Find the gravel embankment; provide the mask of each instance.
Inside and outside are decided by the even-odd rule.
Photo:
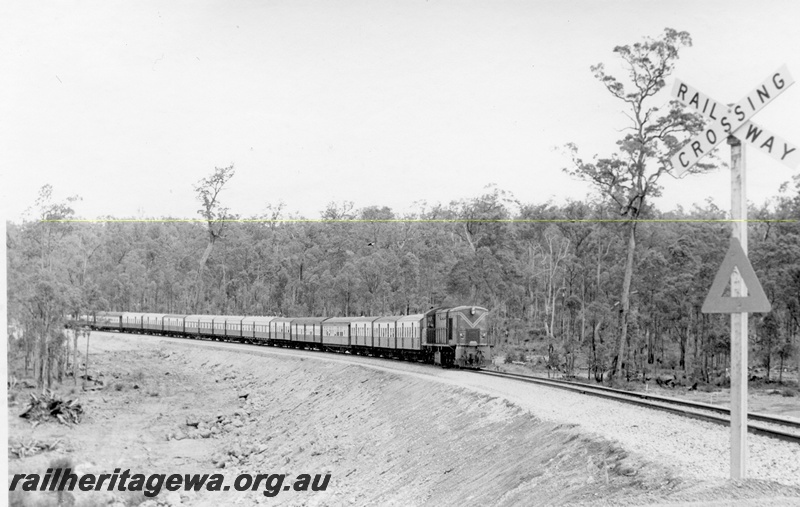
[[[652,460],[675,467],[682,477],[700,479],[725,479],[729,478],[730,430],[724,426],[639,407],[506,379],[489,377],[456,370],[444,370],[424,365],[357,356],[325,354],[321,359],[349,362],[428,379],[507,399],[538,417],[559,424],[576,424],[589,432],[620,443],[628,450],[648,457]],[[748,434],[748,477],[779,482],[787,485],[800,486],[800,446],[766,437]],[[256,350],[270,354],[284,354],[317,357],[322,353],[317,352],[257,347]],[[235,347],[242,345],[211,342],[197,342],[198,346]]]
[[[683,477],[699,479],[725,479],[729,478],[730,432],[728,427],[657,411],[550,388],[531,385],[504,379],[466,375],[461,372],[446,372],[440,379],[474,390],[502,396],[539,417],[555,422],[576,423],[587,431],[621,443],[624,448],[658,462],[673,465]],[[770,438],[748,434],[748,477],[779,482],[800,487],[800,446]]]
[[[773,487],[767,482],[750,483],[743,485],[727,481],[729,474],[729,431],[727,427],[652,410],[501,378],[495,378],[454,370],[444,370],[424,365],[354,356],[246,346],[248,354],[258,355],[319,358],[329,363],[355,364],[404,376],[442,383],[457,391],[466,390],[506,400],[546,422],[571,428],[583,435],[616,443],[633,457],[633,463],[653,463],[665,468],[685,486],[682,493],[668,497],[670,501],[716,500],[715,491],[728,493],[738,488],[751,493],[730,498],[753,498],[753,493],[769,496],[773,494],[786,495],[786,489],[777,484]],[[793,444],[751,434],[748,438],[749,448],[748,477],[793,487],[800,487],[800,445]],[[243,345],[212,342],[190,342],[186,340],[149,337],[143,340],[165,340],[195,347],[242,350]],[[649,500],[663,501],[663,497],[657,496]],[[647,500],[646,495],[638,500]]]

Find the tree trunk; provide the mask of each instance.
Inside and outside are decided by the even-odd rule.
[[[581,321],[580,344],[581,348],[585,342],[586,336],[586,307],[585,303],[586,297],[586,288],[585,277],[582,281],[581,304]]]
[[[620,331],[617,352],[618,359],[614,373],[617,377],[621,377],[622,366],[625,350],[625,346],[627,338],[627,330],[630,301],[630,289],[632,278],[635,248],[635,238],[636,220],[629,221],[629,232],[625,270],[622,290],[620,318]]]
[[[39,349],[38,368],[37,387],[41,389],[41,388],[45,387],[45,374],[47,351],[47,339],[46,334],[42,334],[40,338],[41,342]]]
[[[82,384],[83,389],[85,390],[86,384],[87,378],[88,380],[89,362],[89,335],[87,335],[86,353],[85,362],[85,372]]]
[[[205,266],[214,246],[214,241],[213,236],[209,240],[209,242],[200,260],[197,274],[195,304],[195,310],[199,312],[200,310],[199,306],[203,285],[203,275]]]
[[[73,359],[73,363],[72,368],[74,381],[74,385],[77,385],[77,363],[78,345],[78,341],[79,333],[77,327],[74,330],[74,336]]]

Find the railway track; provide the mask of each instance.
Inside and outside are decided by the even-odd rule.
[[[730,409],[720,406],[638,392],[625,391],[602,386],[597,386],[555,379],[548,379],[519,374],[493,371],[485,369],[464,369],[474,373],[510,379],[553,387],[579,393],[646,407],[728,426],[730,422]],[[767,436],[781,440],[800,444],[800,422],[787,418],[750,412],[748,416],[748,432]],[[757,421],[762,424],[755,424],[749,421]]]
[[[472,370],[479,374],[505,378],[557,388],[588,395],[646,407],[724,425],[730,425],[730,410],[725,407],[698,402],[655,395],[645,393],[624,391],[603,386],[596,386],[555,379],[548,379],[520,374],[483,370]],[[748,432],[800,444],[800,421],[782,417],[750,412],[748,416]]]

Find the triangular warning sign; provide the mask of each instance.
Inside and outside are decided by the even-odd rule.
[[[702,307],[702,313],[740,313],[767,312],[771,311],[771,306],[744,251],[738,239],[731,238],[730,246]],[[735,266],[743,280],[747,290],[748,296],[742,297],[723,297],[722,295],[729,281]]]

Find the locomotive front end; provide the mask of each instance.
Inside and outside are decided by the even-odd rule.
[[[485,367],[491,363],[491,346],[488,329],[488,309],[475,306],[462,306],[450,309],[448,317],[451,328],[451,335],[455,342],[455,355],[454,362],[458,367],[475,368]]]

